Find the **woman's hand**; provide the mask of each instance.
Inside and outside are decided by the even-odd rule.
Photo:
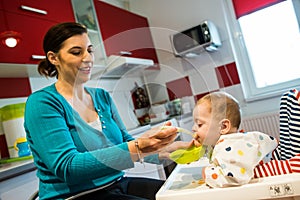
[[[163,125],[165,126],[157,127],[153,128],[146,132],[139,138],[133,141],[128,142],[128,148],[131,154],[132,160],[135,161],[139,160],[148,155],[156,153],[163,148],[164,148],[169,145],[176,139],[177,135],[177,128],[171,126],[171,122],[167,122]]]
[[[170,153],[171,153],[176,150],[179,149],[186,149],[193,146],[194,144],[193,140],[189,142],[180,141],[176,141],[174,142],[170,145],[166,147],[159,152],[159,158],[162,159],[169,159],[170,157],[169,158]]]
[[[157,127],[153,128],[148,131],[139,138],[138,139],[137,138],[140,151],[144,154],[151,153],[155,153],[169,145],[176,139],[177,135],[177,128],[171,126],[171,122],[167,122],[163,125],[165,126]]]

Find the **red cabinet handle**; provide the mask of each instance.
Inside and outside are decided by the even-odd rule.
[[[47,11],[38,9],[36,8],[31,7],[23,5],[21,5],[21,9],[28,11],[37,13],[45,15],[47,15]]]
[[[39,60],[45,59],[46,57],[47,56],[39,55],[32,55],[32,59]]]
[[[119,54],[122,55],[132,55],[132,53],[128,51],[120,51]]]

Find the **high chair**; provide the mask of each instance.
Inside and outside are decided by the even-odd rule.
[[[188,164],[178,164],[174,170],[160,189],[156,195],[156,200],[170,200],[168,199],[176,200],[203,199],[218,200],[222,199],[239,200],[252,200],[257,199],[272,200],[300,200],[300,173],[279,175],[277,176],[266,177],[253,179],[250,183],[236,187],[216,188],[209,188],[204,182],[202,178],[202,168],[208,164],[208,160],[204,157],[199,160],[200,161]]]

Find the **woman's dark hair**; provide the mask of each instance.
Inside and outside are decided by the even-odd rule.
[[[55,25],[50,28],[44,37],[43,44],[43,48],[45,55],[50,51],[52,51],[56,53],[61,49],[64,42],[66,40],[71,37],[75,35],[80,35],[84,33],[87,33],[87,30],[85,26],[79,23],[73,22],[63,22],[65,23],[60,23]],[[46,77],[53,77],[58,76],[58,73],[56,67],[52,64],[50,62],[47,57],[41,61],[38,66],[38,72]]]

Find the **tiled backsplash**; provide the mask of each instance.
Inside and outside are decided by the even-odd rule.
[[[181,98],[185,96],[194,96],[195,100],[196,101],[208,93],[214,91],[206,91],[200,94],[193,94],[192,90],[193,86],[191,84],[188,77],[187,76],[185,77],[168,82],[166,84],[170,101],[171,101],[177,98]],[[220,66],[216,67],[215,70],[216,75],[219,87],[220,88],[213,90],[215,91],[219,90],[219,89],[235,85],[240,84],[240,81],[238,73],[235,62],[233,62]]]
[[[235,62],[231,63],[229,63],[225,65],[220,66],[216,68],[215,69],[215,70],[217,77],[220,89],[221,88],[222,88],[238,84],[240,84],[240,81],[238,73]]]
[[[187,75],[186,77],[185,77],[171,81],[166,83],[167,91],[169,96],[169,100],[171,101],[175,99],[180,98],[187,96],[193,96],[193,94],[189,78]]]

